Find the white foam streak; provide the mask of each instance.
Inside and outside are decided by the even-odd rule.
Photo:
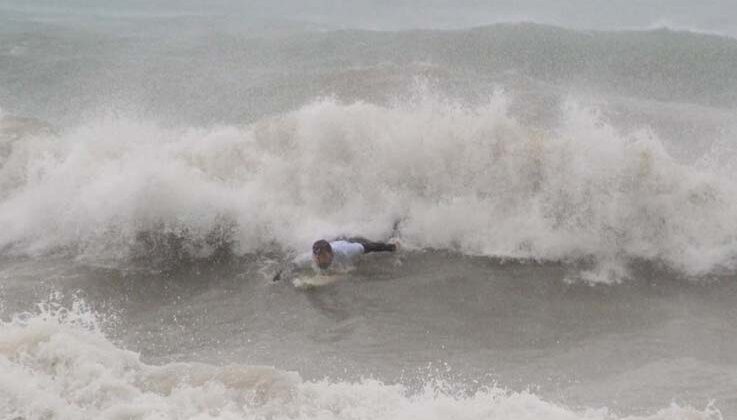
[[[572,410],[543,400],[529,392],[512,392],[493,387],[470,394],[445,392],[442,384],[428,384],[420,393],[413,393],[401,385],[388,385],[375,380],[364,380],[356,383],[327,381],[303,381],[297,374],[264,367],[236,365],[220,367],[197,363],[175,363],[158,366],[143,364],[137,354],[117,347],[100,332],[94,313],[85,310],[82,303],[71,310],[65,310],[57,305],[45,305],[40,312],[15,316],[12,320],[0,323],[0,417],[32,420],[45,418],[82,420],[87,419],[342,419],[368,420],[397,419],[478,419],[531,420],[535,419],[568,420],[612,420],[620,418],[604,409]],[[711,406],[702,411],[673,405],[649,417],[626,417],[630,420],[722,419],[719,411]]]
[[[539,132],[521,125],[507,114],[507,98],[499,92],[484,106],[471,107],[425,94],[418,99],[384,107],[366,103],[343,104],[330,99],[317,101],[287,115],[266,119],[244,127],[174,130],[134,121],[107,118],[55,137],[38,136],[17,141],[0,169],[0,245],[20,253],[43,253],[67,247],[84,256],[126,258],[141,240],[141,231],[185,238],[185,248],[193,255],[208,255],[219,240],[232,242],[237,253],[247,253],[274,242],[287,250],[306,247],[315,238],[346,234],[380,237],[388,235],[395,220],[402,219],[401,230],[408,248],[447,248],[470,254],[548,260],[593,259],[615,269],[602,268],[590,278],[611,281],[627,275],[622,264],[633,259],[657,260],[688,274],[704,274],[720,268],[733,269],[737,252],[737,198],[734,183],[716,168],[688,166],[673,160],[659,139],[647,130],[621,134],[593,110],[566,103],[557,132]]]

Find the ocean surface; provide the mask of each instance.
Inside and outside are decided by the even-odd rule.
[[[717,420],[737,418],[737,7],[733,1],[628,0],[422,1],[184,1],[0,0],[0,419],[280,419]],[[400,240],[399,253],[368,255],[318,288],[270,281],[278,268],[317,239],[344,235]]]

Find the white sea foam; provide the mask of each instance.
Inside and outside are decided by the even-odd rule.
[[[144,242],[154,249],[167,243],[161,238],[178,238],[181,249],[194,255],[207,255],[223,242],[229,242],[236,253],[247,253],[274,244],[284,249],[305,249],[313,239],[349,233],[379,238],[388,235],[397,219],[407,248],[450,248],[467,254],[547,260],[598,261],[600,266],[583,277],[596,281],[626,278],[625,262],[635,259],[658,261],[687,274],[703,274],[719,269],[734,269],[737,252],[737,191],[733,180],[709,165],[685,165],[669,155],[662,141],[646,129],[629,133],[618,132],[595,111],[569,102],[563,106],[557,130],[542,132],[523,126],[508,114],[507,96],[498,92],[484,105],[472,107],[427,94],[386,107],[362,102],[344,104],[332,99],[318,100],[286,115],[271,117],[243,127],[226,126],[208,129],[168,129],[137,120],[103,118],[56,136],[38,135],[15,141],[0,167],[0,245],[8,252],[36,254],[65,249],[87,258],[127,258]]]
[[[44,304],[34,313],[16,314],[11,320],[0,323],[0,417],[10,419],[189,419],[433,419],[588,419],[622,419],[607,409],[572,409],[546,401],[529,392],[513,392],[491,387],[472,393],[453,393],[439,383],[429,384],[419,392],[412,392],[402,385],[392,385],[373,380],[354,382],[302,380],[298,374],[266,367],[235,365],[221,367],[198,363],[174,363],[156,366],[143,363],[137,354],[119,347],[107,339],[100,329],[97,315],[87,309],[78,301],[69,311],[56,304]],[[625,419],[677,420],[722,419],[719,410],[711,405],[702,410],[674,405],[650,415]]]

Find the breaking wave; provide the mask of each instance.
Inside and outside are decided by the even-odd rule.
[[[330,98],[317,100],[295,111],[242,126],[176,129],[124,118],[103,118],[57,134],[32,129],[28,135],[0,133],[0,245],[6,254],[42,254],[64,251],[83,258],[119,260],[158,253],[205,257],[224,249],[239,255],[267,250],[298,250],[316,238],[344,234],[386,237],[396,221],[408,249],[441,248],[473,255],[552,261],[595,262],[590,279],[609,281],[626,277],[626,263],[633,260],[654,261],[691,276],[734,269],[737,252],[737,196],[734,182],[716,167],[681,163],[669,154],[662,140],[646,129],[621,133],[594,110],[569,102],[563,104],[556,129],[539,130],[524,125],[510,115],[507,96],[499,91],[483,105],[470,106],[429,94],[383,106],[364,102],[344,103]]]
[[[572,409],[546,401],[529,392],[514,392],[495,387],[484,388],[473,393],[455,392],[441,382],[429,383],[421,391],[411,391],[401,384],[391,385],[375,380],[344,382],[330,380],[304,381],[298,374],[267,367],[238,365],[218,366],[199,363],[176,363],[153,365],[143,363],[137,353],[119,347],[102,334],[98,315],[77,300],[69,310],[54,302],[41,304],[36,312],[15,314],[11,320],[0,322],[0,418],[27,420],[49,418],[60,419],[265,419],[495,419],[514,420],[523,419],[612,420],[622,418],[606,409]],[[722,416],[718,409],[709,404],[703,411],[674,404],[648,416],[625,419],[676,420],[720,420]]]

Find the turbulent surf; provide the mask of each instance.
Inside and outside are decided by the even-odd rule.
[[[385,3],[363,0],[329,8],[325,2],[133,2],[105,5],[79,0],[65,4],[0,0],[0,417],[12,419],[415,419],[723,419],[737,414],[737,326],[733,308],[737,293],[737,165],[737,49],[736,8],[720,0],[706,3],[612,1],[605,14],[584,1],[499,3],[493,10],[476,2]],[[287,282],[272,282],[270,273],[316,239],[358,234],[378,241],[393,236],[403,244],[400,254],[366,256],[340,277],[320,278],[320,287],[290,287]]]

